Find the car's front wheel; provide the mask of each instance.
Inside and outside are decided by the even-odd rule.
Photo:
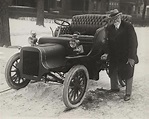
[[[74,108],[79,106],[83,101],[85,97],[86,92],[88,88],[88,83],[89,77],[88,72],[85,66],[81,65],[77,65],[73,67],[72,67],[67,74],[64,81],[63,98],[64,104],[65,104],[67,108]]]
[[[30,81],[30,80],[23,78],[20,77],[20,72],[18,68],[18,65],[20,61],[20,54],[18,53],[14,55],[9,59],[9,61],[7,63],[5,70],[5,75],[6,81],[9,87],[13,88],[14,89],[19,89],[24,87],[27,86]]]

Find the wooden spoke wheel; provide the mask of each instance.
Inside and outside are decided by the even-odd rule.
[[[77,107],[82,103],[86,93],[88,86],[88,81],[89,79],[88,72],[85,66],[81,65],[77,65],[77,66],[72,67],[67,74],[64,81],[63,98],[64,104],[69,108],[73,108]]]
[[[23,78],[20,77],[20,72],[18,68],[18,65],[20,61],[20,54],[18,53],[14,55],[9,59],[9,61],[7,63],[5,70],[5,75],[6,81],[9,86],[14,89],[19,89],[24,87],[27,86],[30,81],[30,80]]]

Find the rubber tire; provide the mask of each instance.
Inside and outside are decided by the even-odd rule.
[[[85,66],[81,65],[77,65],[75,66],[74,66],[70,69],[66,75],[64,82],[63,97],[63,101],[66,107],[69,109],[75,108],[81,105],[85,97],[86,93],[88,89],[88,85],[89,75],[87,70]],[[68,92],[69,84],[76,71],[78,71],[79,70],[84,70],[85,74],[87,78],[86,88],[81,100],[80,99],[79,103],[75,104],[71,104],[68,98]]]
[[[10,75],[11,71],[10,73],[11,69],[11,68],[14,62],[18,60],[20,57],[20,53],[16,53],[18,54],[13,55],[8,61],[6,65],[5,71],[5,75],[6,81],[9,87],[11,87],[13,89],[18,89],[16,90],[23,88],[28,85],[28,83],[31,81],[27,79],[24,81],[24,82],[19,85],[13,82],[11,76]]]
[[[119,81],[118,79],[120,85],[123,87],[127,86],[126,85],[126,81],[120,78],[119,77]]]
[[[118,79],[120,79],[118,81],[121,86],[124,87],[126,86],[126,82],[119,77]],[[110,69],[106,68],[106,72],[108,76],[109,76],[109,70]],[[109,78],[110,78],[111,77],[109,77]]]

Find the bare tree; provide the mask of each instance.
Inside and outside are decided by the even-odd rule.
[[[143,0],[144,5],[143,10],[142,17],[143,21],[145,18],[146,8],[147,4],[147,0]]]
[[[10,39],[10,35],[9,22],[9,15],[8,11],[9,13],[8,9],[8,5],[13,1],[11,0],[0,0],[0,46],[6,46],[6,47],[11,45]]]
[[[143,21],[145,19],[146,9],[147,5],[149,5],[149,0],[143,0],[143,4],[144,4],[143,8],[142,17]]]
[[[37,0],[37,18],[36,25],[40,25],[44,26],[44,0]]]

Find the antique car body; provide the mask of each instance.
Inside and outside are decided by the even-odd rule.
[[[45,82],[52,81],[64,84],[63,95],[63,100],[67,108],[75,108],[81,104],[85,96],[87,90],[88,84],[88,79],[94,79],[94,75],[102,70],[107,69],[106,61],[102,61],[100,58],[104,51],[104,47],[106,40],[106,32],[105,28],[108,24],[112,23],[112,19],[108,20],[108,15],[90,14],[83,15],[77,15],[73,17],[70,24],[63,20],[57,20],[62,21],[61,25],[57,32],[55,31],[54,37],[41,37],[38,41],[38,45],[32,46],[22,47],[20,52],[11,57],[7,64],[5,72],[6,80],[9,86],[14,89],[19,89],[27,86],[30,80],[39,81],[44,80]],[[70,44],[71,40],[78,41],[81,46],[82,44],[83,52],[78,51],[74,51]],[[122,15],[124,19],[129,21],[131,17],[126,15]],[[65,22],[69,25],[64,26],[64,22]],[[50,75],[53,78],[49,78]]]

